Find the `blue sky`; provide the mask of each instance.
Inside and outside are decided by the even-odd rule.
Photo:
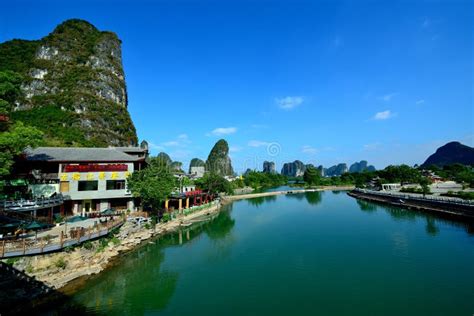
[[[351,163],[364,159],[378,168],[391,164],[421,164],[439,145],[455,140],[474,146],[474,115],[473,111],[474,71],[473,36],[474,6],[472,1],[176,1],[11,1],[3,4],[0,13],[0,42],[14,38],[37,39],[46,35],[59,23],[70,18],[86,19],[101,30],[109,30],[117,33],[123,43],[123,59],[129,98],[129,109],[140,139],[149,141],[153,154],[163,151],[186,164],[193,156],[205,159],[214,143],[220,138],[228,140],[235,170],[260,168],[264,160],[275,160],[279,169],[283,162],[299,159],[307,163],[328,166],[342,162]]]

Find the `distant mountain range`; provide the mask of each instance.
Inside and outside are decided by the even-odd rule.
[[[433,165],[441,167],[447,165],[458,163],[466,165],[474,165],[474,148],[454,141],[446,144],[438,148],[435,153],[428,157],[428,158],[422,165],[422,167],[427,167]]]
[[[348,169],[347,164],[342,163],[326,168],[319,166],[317,170],[320,170],[322,176],[330,177],[335,176],[339,176],[347,172],[352,173],[357,173],[367,171],[376,171],[375,167],[371,165],[368,165],[367,161],[363,160],[362,161],[353,163]],[[285,163],[282,168],[281,174],[291,177],[298,177],[303,175],[305,171],[307,166],[302,161],[296,160],[293,162]],[[263,167],[264,172],[268,172],[269,165],[275,163],[266,161]]]

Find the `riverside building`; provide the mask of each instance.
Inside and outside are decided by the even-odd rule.
[[[36,198],[53,196],[61,193],[64,198],[64,203],[61,207],[61,214],[77,214],[86,215],[92,212],[98,212],[110,208],[121,210],[135,210],[134,199],[131,193],[127,188],[126,178],[135,171],[142,169],[145,165],[149,150],[145,147],[138,147],[83,148],[55,147],[41,147],[26,150],[23,156],[17,163],[14,171],[17,176],[28,180],[28,191]]]

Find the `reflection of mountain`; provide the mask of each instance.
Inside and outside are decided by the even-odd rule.
[[[156,311],[163,310],[168,304],[175,291],[178,278],[178,274],[172,271],[164,270],[160,267],[164,260],[164,254],[162,249],[158,250],[150,251],[153,246],[140,249],[131,253],[115,267],[101,274],[96,278],[90,281],[85,288],[78,293],[77,299],[82,302],[91,302],[91,305],[101,311],[106,311],[111,314],[143,314],[147,311],[153,310]],[[144,293],[150,295],[150,299],[143,299],[137,300],[137,297],[142,296]]]
[[[76,294],[73,302],[69,302],[61,307],[61,312],[72,312],[77,310],[77,302],[91,302],[89,307],[108,314],[133,314],[142,315],[150,311],[161,311],[168,305],[175,292],[178,279],[178,275],[175,271],[161,268],[165,258],[164,253],[165,247],[188,243],[205,232],[212,240],[223,239],[229,235],[236,222],[230,217],[231,203],[214,218],[209,221],[200,222],[180,231],[168,234],[157,239],[155,245],[147,245],[124,256],[117,265],[87,281],[87,285]]]
[[[377,206],[374,204],[373,203],[358,199],[356,201],[360,209],[360,210],[368,212],[373,212],[377,210]]]
[[[430,217],[426,217],[426,232],[430,235],[435,236],[439,233],[439,229],[436,225],[434,218]]]
[[[301,200],[305,199],[305,195],[304,192],[299,193],[287,194],[286,197],[289,198],[294,199]]]
[[[460,221],[444,217],[437,216],[433,216],[433,214],[418,212],[387,205],[381,205],[357,199],[357,203],[362,211],[369,212],[373,212],[378,209],[383,210],[393,219],[397,221],[407,221],[414,222],[420,219],[425,220],[426,222],[425,230],[427,234],[434,236],[438,234],[440,230],[440,224],[444,224],[465,229],[469,235],[474,235],[474,223],[470,222]]]
[[[259,206],[266,202],[274,202],[277,200],[277,196],[265,196],[261,197],[258,197],[247,199],[247,201],[249,204],[250,205],[258,207]]]
[[[209,238],[214,240],[226,238],[230,233],[235,224],[235,220],[231,218],[230,210],[226,210],[219,213],[217,217],[212,221],[205,226],[205,231]],[[231,204],[228,206],[232,208]]]
[[[321,203],[322,199],[322,194],[320,191],[317,191],[313,192],[305,192],[305,197],[307,201],[310,205],[317,205]]]

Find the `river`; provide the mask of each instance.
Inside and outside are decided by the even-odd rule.
[[[439,218],[426,214],[359,201],[350,197],[344,192],[310,192],[290,195],[274,196],[237,201],[225,206],[220,214],[210,222],[197,224],[188,230],[163,237],[126,255],[113,267],[90,280],[67,301],[53,309],[65,312],[79,311],[86,314],[179,315],[472,315],[474,311],[474,230],[473,225]]]

